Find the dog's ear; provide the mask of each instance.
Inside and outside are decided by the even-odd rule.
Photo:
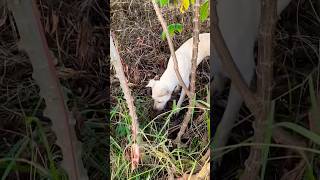
[[[155,84],[155,80],[153,79],[151,79],[147,85],[145,86],[147,87],[151,87],[152,89]]]

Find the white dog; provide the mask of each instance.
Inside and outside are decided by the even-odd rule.
[[[254,74],[255,65],[254,60],[254,45],[258,33],[260,17],[260,0],[218,0],[217,5],[217,12],[219,20],[219,26],[227,46],[239,70],[247,84],[249,85]],[[233,127],[234,122],[238,118],[238,114],[243,101],[235,86],[232,83],[231,86],[228,98],[228,102],[221,120],[215,135],[216,143],[215,147],[223,147],[227,142],[228,136]],[[210,68],[213,73],[214,79],[214,89],[217,91],[222,91],[224,85],[223,80],[228,76],[223,69],[219,58],[215,52],[212,57],[212,62],[210,62]],[[277,8],[278,16],[284,8],[288,5],[291,0],[278,0]]]
[[[174,69],[174,63],[172,57],[170,57],[167,68],[159,80],[151,79],[146,87],[152,87],[152,97],[154,101],[154,110],[163,110],[167,102],[170,100],[172,93],[179,84],[179,82]],[[179,70],[181,76],[186,86],[189,87],[190,78],[191,70],[192,48],[193,44],[193,38],[188,39],[183,45],[178,48],[175,53],[177,58]],[[197,65],[206,57],[210,55],[210,33],[204,33],[199,35],[198,55],[197,60]],[[183,101],[186,94],[182,87],[181,94],[177,106],[180,107]]]

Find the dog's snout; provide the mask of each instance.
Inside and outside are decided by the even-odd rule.
[[[160,111],[161,111],[165,108],[164,107],[157,105],[159,104],[154,104],[153,106],[153,110]]]
[[[153,108],[153,110],[159,111],[163,110],[154,105]]]

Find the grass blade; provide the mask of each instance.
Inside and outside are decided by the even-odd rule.
[[[294,132],[298,133],[303,136],[307,138],[317,144],[320,145],[320,136],[317,134],[299,125],[289,122],[280,122],[282,123],[278,123],[274,126],[278,126],[287,128],[293,130]]]

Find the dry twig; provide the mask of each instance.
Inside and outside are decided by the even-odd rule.
[[[197,60],[198,53],[199,35],[199,10],[200,4],[199,0],[195,0],[194,7],[194,12],[193,21],[194,25],[193,34],[193,45],[192,58],[191,63],[192,61],[191,74],[190,92],[189,101],[189,107],[186,116],[185,116],[179,132],[175,140],[176,143],[179,144],[181,143],[181,138],[182,136],[185,132],[188,124],[192,117],[192,115],[193,109],[192,109],[195,99],[195,82],[196,78]]]
[[[131,154],[132,170],[134,170],[137,166],[139,162],[140,156],[139,147],[137,144],[138,124],[138,118],[136,114],[136,109],[134,105],[134,101],[131,95],[131,93],[127,83],[127,80],[125,76],[120,58],[120,57],[112,36],[110,31],[110,54],[111,62],[115,68],[116,72],[116,76],[117,76],[120,82],[121,87],[124,93],[124,96],[126,100],[129,109],[129,113],[131,117],[132,121],[132,126],[131,124],[132,132],[132,141],[133,143],[131,149]]]
[[[179,68],[177,59],[175,53],[174,47],[170,36],[168,30],[167,25],[164,19],[161,14],[160,10],[155,0],[152,0],[152,2],[154,9],[162,27],[164,32],[165,32],[167,41],[168,43],[171,54],[174,64],[174,69],[177,77],[179,81],[180,86],[184,89],[186,93],[189,98],[191,97],[190,91],[189,91],[187,86],[185,84],[179,72]]]

